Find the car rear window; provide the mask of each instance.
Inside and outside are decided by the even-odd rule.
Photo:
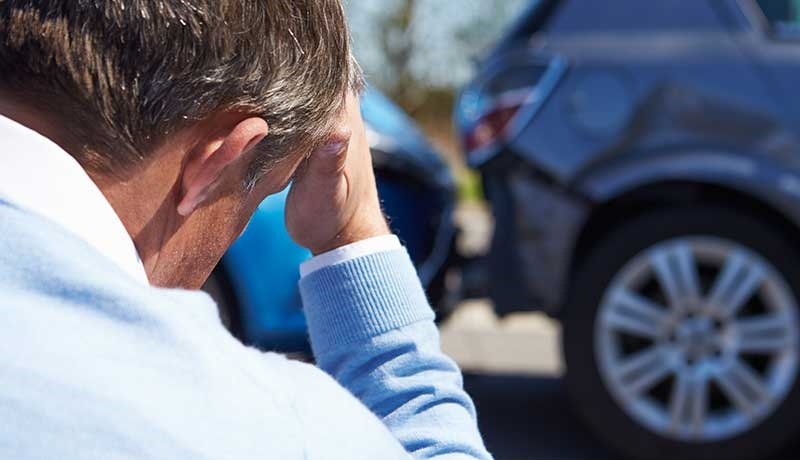
[[[778,33],[789,33],[795,35],[800,31],[800,0],[758,0],[757,3],[773,30]]]

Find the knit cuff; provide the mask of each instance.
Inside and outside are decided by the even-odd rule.
[[[434,314],[429,305],[415,269],[406,250],[402,249],[367,255],[331,266],[311,273],[300,281],[300,289],[308,325],[312,348],[316,354],[340,346],[370,339],[387,332],[423,320],[433,320]]]

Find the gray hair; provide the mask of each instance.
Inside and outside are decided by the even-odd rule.
[[[88,170],[117,176],[145,162],[154,148],[173,132],[222,110],[239,111],[266,119],[271,133],[263,140],[247,181],[252,185],[264,170],[296,150],[308,152],[329,137],[348,88],[360,85],[360,71],[351,56],[348,30],[340,0],[91,0],[0,0],[0,89],[19,95],[32,107],[54,116],[67,134],[73,155]]]

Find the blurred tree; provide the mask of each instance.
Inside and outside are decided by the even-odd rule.
[[[538,0],[345,0],[353,38],[355,52],[371,85],[378,87],[417,120],[430,139],[454,169],[462,198],[474,200],[481,196],[478,176],[466,169],[455,138],[451,115],[456,91],[470,79],[474,71],[473,61],[489,49],[492,43],[499,39],[505,27],[530,3]]]
[[[355,51],[371,84],[376,85],[412,113],[451,103],[454,91],[470,79],[473,71],[472,61],[500,36],[504,27],[530,0],[351,0],[346,4],[353,34]]]

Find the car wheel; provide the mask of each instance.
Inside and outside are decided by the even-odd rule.
[[[457,307],[461,299],[459,281],[461,274],[456,272],[454,268],[447,268],[436,275],[429,285],[426,291],[429,301],[436,315],[435,320],[436,324],[442,324],[448,320]],[[452,282],[455,276],[457,282]]]
[[[652,460],[683,459],[738,460],[767,457],[796,433],[796,418],[800,411],[798,376],[800,322],[798,310],[799,253],[795,245],[780,232],[752,217],[723,207],[700,205],[690,208],[662,210],[626,222],[595,245],[578,270],[565,311],[563,345],[567,368],[566,380],[575,408],[598,436],[631,458]]]
[[[238,311],[238,304],[230,281],[222,266],[217,266],[204,284],[202,290],[209,294],[216,303],[223,326],[239,339],[241,330]]]

